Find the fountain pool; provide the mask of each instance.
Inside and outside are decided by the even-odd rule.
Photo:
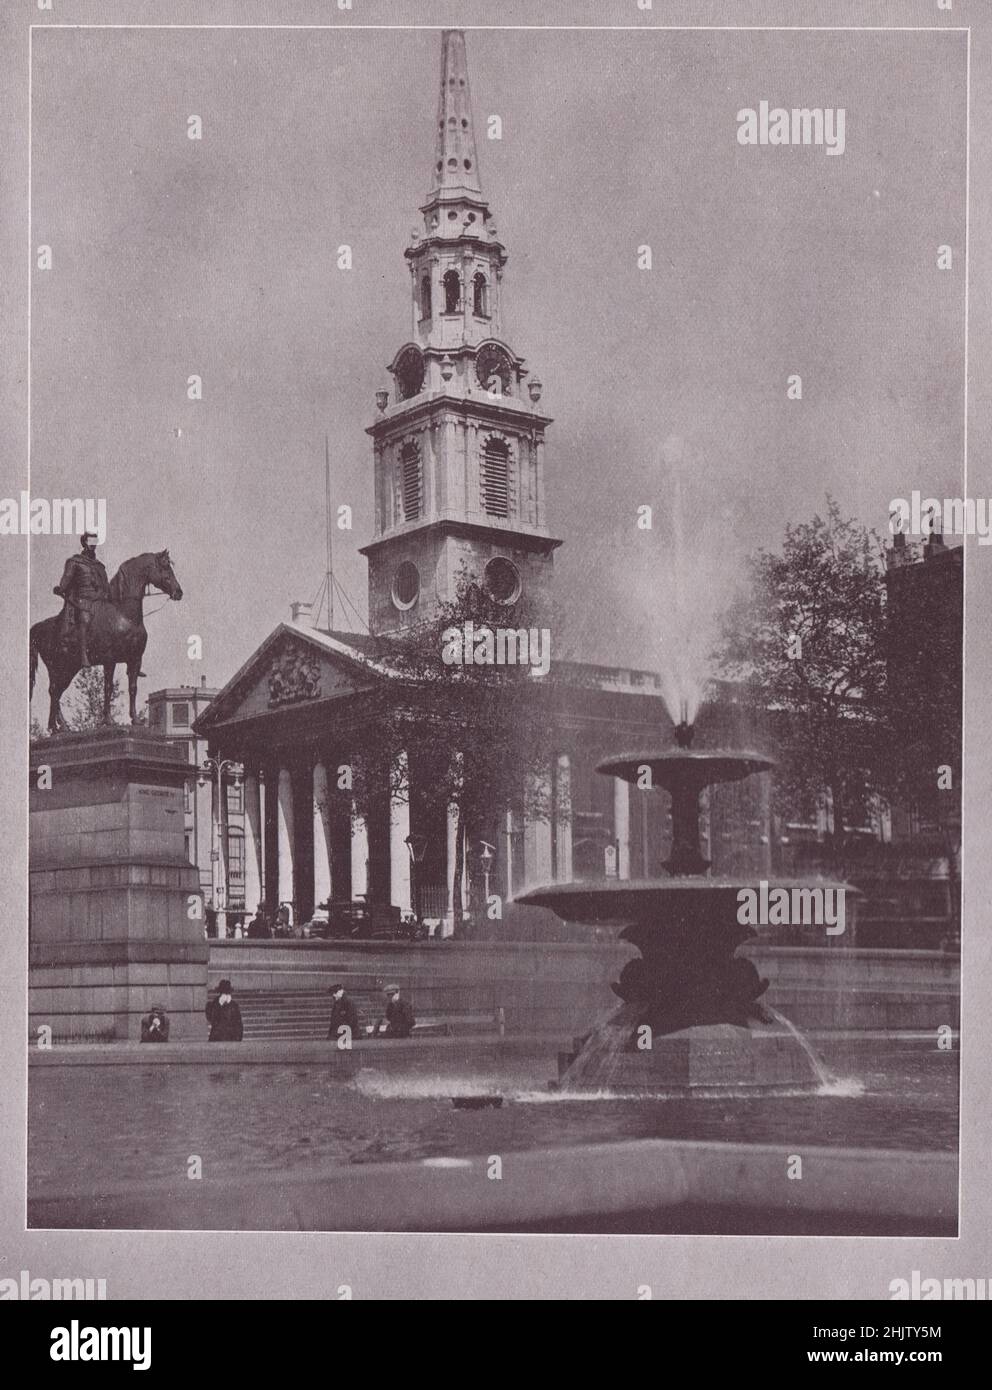
[[[583,1142],[655,1138],[952,1151],[957,1143],[957,1055],[937,1050],[934,1040],[854,1040],[817,1041],[830,1071],[848,1084],[818,1093],[805,1088],[777,1095],[740,1094],[734,1087],[710,1096],[569,1094],[548,1092],[549,1054],[497,1063],[461,1064],[445,1073],[435,1066],[394,1072],[370,1066],[345,1083],[320,1066],[79,1066],[34,1070],[30,1087],[29,1140],[32,1195],[84,1185],[174,1176],[196,1152],[212,1176],[291,1173],[322,1163],[355,1164],[569,1146]],[[501,1109],[461,1110],[453,1108],[451,1096],[474,1094],[502,1094]]]

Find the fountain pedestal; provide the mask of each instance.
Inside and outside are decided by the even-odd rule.
[[[642,1036],[643,1048],[635,1043],[633,1051],[625,1050],[609,1066],[609,1088],[616,1092],[691,1096],[753,1089],[762,1094],[808,1088],[813,1078],[808,1059],[789,1032],[773,1028],[750,1028],[721,1024],[709,1026],[701,1025],[658,1036],[651,1033]],[[568,1084],[595,1087],[597,1080],[576,1074],[576,1061],[581,1057],[584,1040],[576,1039],[574,1052],[559,1053],[559,1079],[568,1078]]]
[[[641,954],[624,966],[612,988],[623,1003],[613,1016],[598,1026],[565,1061],[562,1082],[566,1089],[601,1089],[695,1093],[710,1090],[759,1088],[764,1091],[818,1085],[823,1079],[811,1061],[810,1051],[787,1022],[760,1002],[767,985],[751,961],[736,955],[737,949],[757,933],[739,921],[741,891],[753,885],[707,876],[709,865],[699,845],[699,796],[709,786],[736,781],[771,768],[772,761],[759,752],[693,748],[693,727],[683,720],[676,728],[677,749],[633,754],[601,763],[598,770],[639,785],[645,768],[650,769],[652,786],[665,788],[671,794],[672,853],[665,866],[670,877],[658,881],[555,884],[526,893],[520,902],[551,908],[562,920],[613,925]]]

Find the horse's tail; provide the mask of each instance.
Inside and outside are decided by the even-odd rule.
[[[39,650],[37,641],[33,627],[29,633],[30,656],[30,695],[33,696],[38,664]]]

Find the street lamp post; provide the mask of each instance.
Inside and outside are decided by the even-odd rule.
[[[484,895],[487,911],[490,894],[490,876],[491,868],[495,858],[495,847],[487,842],[481,840],[480,859],[483,868],[484,882]]]
[[[205,758],[197,778],[199,786],[204,787],[208,777],[216,778],[216,810],[212,818],[211,857],[211,871],[212,893],[217,924],[218,939],[225,939],[227,934],[226,915],[227,884],[226,879],[226,862],[220,847],[220,831],[223,814],[223,778],[225,769],[231,769],[234,776],[234,787],[240,787],[244,766],[235,760]]]

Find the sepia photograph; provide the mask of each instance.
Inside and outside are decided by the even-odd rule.
[[[28,779],[8,809],[25,843],[25,897],[6,925],[25,942],[4,975],[20,1037],[8,1039],[23,1166],[14,1225],[73,1250],[183,1251],[183,1298],[231,1297],[237,1272],[197,1276],[195,1249],[272,1251],[273,1269],[305,1235],[319,1292],[298,1272],[275,1297],[987,1298],[988,1259],[930,1260],[970,1234],[962,1199],[962,1038],[968,955],[965,765],[965,556],[980,569],[992,537],[992,499],[968,453],[972,34],[952,5],[890,5],[884,29],[790,15],[763,26],[722,5],[658,5],[453,7],[399,16],[358,0],[289,18],[274,0],[208,16],[150,3],[86,16],[40,0],[12,41],[30,74],[18,134],[27,171],[16,234],[26,308],[19,443],[0,496],[0,547],[23,572],[25,608],[10,607],[10,739]],[[93,1258],[36,1256],[2,1260],[4,1298],[147,1297]],[[417,1263],[444,1263],[453,1236],[530,1268],[534,1290],[434,1294],[417,1287]],[[395,1237],[405,1295],[350,1274],[339,1241]],[[568,1261],[598,1247],[626,1261],[622,1288],[569,1287]],[[775,1237],[775,1290],[749,1287],[747,1243]],[[874,1252],[872,1278],[845,1294],[831,1272]],[[986,642],[987,618],[969,578],[968,641]],[[76,1327],[50,1357],[86,1360]]]

